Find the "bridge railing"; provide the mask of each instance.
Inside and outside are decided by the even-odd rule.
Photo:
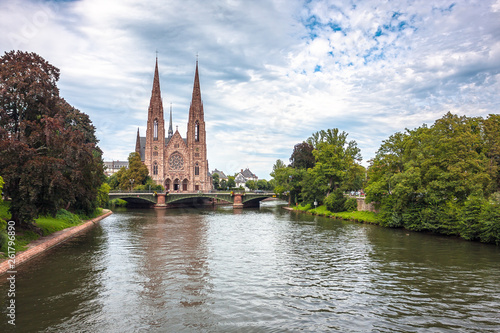
[[[156,191],[150,190],[112,190],[108,193],[121,193],[125,194],[134,193],[140,193],[151,194],[155,192]]]
[[[264,195],[274,195],[274,192],[261,192],[247,191],[249,192],[241,191],[210,191],[171,191],[167,194],[226,194],[224,195],[231,194],[243,194]],[[163,194],[167,192],[162,192],[150,190],[112,190],[108,193],[113,194],[149,194],[158,193]]]

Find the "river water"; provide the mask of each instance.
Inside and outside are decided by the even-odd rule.
[[[118,210],[94,228],[44,255],[18,268],[16,279],[16,332],[472,332],[500,332],[500,247],[438,236],[323,218],[283,210],[275,203],[265,203],[258,209],[233,210],[230,206],[212,209],[146,210]],[[6,312],[8,286],[4,275],[0,284],[3,318],[0,322],[0,332],[14,331],[7,321]]]

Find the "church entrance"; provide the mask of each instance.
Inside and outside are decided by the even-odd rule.
[[[180,183],[179,179],[175,179],[173,186],[173,190],[176,191],[180,190]]]

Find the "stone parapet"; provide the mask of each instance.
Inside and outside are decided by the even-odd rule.
[[[35,241],[29,244],[27,250],[16,253],[15,260],[15,265],[14,272],[18,266],[27,261],[58,245],[93,226],[99,221],[112,214],[112,211],[108,210],[104,210],[104,214],[86,222],[80,225],[64,229],[47,236],[42,237]],[[11,261],[7,259],[0,263],[0,275],[1,275],[11,270]]]

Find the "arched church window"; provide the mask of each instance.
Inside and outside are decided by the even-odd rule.
[[[199,175],[199,167],[198,163],[196,163],[195,167],[195,171],[194,169],[195,172],[195,175]]]
[[[153,133],[153,140],[158,140],[158,123],[157,119],[154,120]]]
[[[199,125],[198,121],[196,121],[195,126],[195,141],[198,142],[199,140]]]
[[[153,175],[157,175],[158,173],[158,166],[157,162],[154,162],[153,169]]]

